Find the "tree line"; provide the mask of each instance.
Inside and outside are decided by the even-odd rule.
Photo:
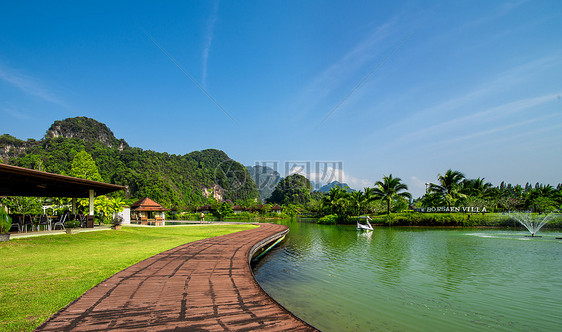
[[[437,183],[430,183],[426,193],[420,199],[415,202],[417,206],[427,207],[432,206],[463,206],[486,207],[498,212],[521,210],[531,210],[541,213],[559,209],[562,204],[562,183],[555,187],[545,184],[536,183],[534,186],[527,182],[524,186],[518,184],[514,185],[503,182],[498,186],[494,186],[484,178],[468,179],[462,172],[449,169],[443,174],[439,174]]]
[[[416,210],[421,208],[436,207],[451,207],[468,206],[481,209],[485,207],[488,212],[505,212],[519,210],[530,210],[541,213],[559,209],[562,205],[562,184],[555,187],[538,183],[533,186],[528,183],[524,186],[507,184],[503,182],[498,186],[494,186],[483,178],[469,179],[462,172],[450,169],[442,174],[438,174],[436,182],[427,184],[426,193],[421,197],[414,200],[408,191],[408,187],[399,177],[395,177],[391,174],[384,176],[371,187],[366,188],[362,191],[350,191],[349,188],[334,187],[327,193],[311,191],[310,181],[300,174],[294,174],[284,179],[278,184],[268,202],[289,205],[297,205],[303,210],[319,216],[328,215],[335,215],[339,221],[345,221],[352,217],[366,214],[373,215]]]

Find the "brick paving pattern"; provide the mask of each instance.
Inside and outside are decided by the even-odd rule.
[[[315,331],[315,329],[289,312],[273,300],[262,290],[253,277],[248,261],[251,250],[259,244],[280,236],[288,230],[287,225],[261,224],[259,228],[189,243],[159,254],[138,263],[116,274],[89,290],[76,300],[58,312],[35,330],[40,331],[79,331],[138,330],[163,331],[175,330],[184,331],[252,331],[256,330],[279,331]]]

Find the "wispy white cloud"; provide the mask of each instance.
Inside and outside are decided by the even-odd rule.
[[[506,148],[511,148],[515,147],[519,151],[534,151],[543,150],[545,146],[555,144],[557,148],[556,151],[560,150],[560,143],[562,124],[560,121],[554,121],[546,125],[542,125],[532,130],[524,130],[516,131],[511,135],[502,135],[494,139],[489,139],[485,141],[488,146],[498,146]],[[464,150],[475,148],[471,146],[467,146]]]
[[[325,88],[328,84],[331,90],[340,84],[340,80],[350,75],[362,67],[381,52],[373,52],[391,33],[396,23],[394,19],[377,27],[367,35],[365,39],[344,55],[340,59],[333,63],[312,80],[312,88]]]
[[[510,1],[500,4],[495,10],[488,14],[477,19],[472,20],[463,27],[466,28],[474,28],[474,26],[478,26],[490,22],[495,21],[504,17],[509,14],[514,10],[520,7],[529,1],[527,0],[522,0],[518,1]]]
[[[459,21],[457,25],[450,25],[447,29],[443,29],[441,34],[436,34],[426,43],[434,47],[438,47],[432,43],[437,43],[441,44],[440,47],[443,47],[443,41],[448,45],[453,40],[457,40],[459,35],[467,32],[471,32],[486,25],[500,20],[525,4],[528,0],[516,1],[502,3],[497,6],[492,2],[490,2],[492,8],[481,12],[485,13],[481,16],[477,17],[466,16],[464,20]],[[483,38],[480,42],[485,44],[492,40],[496,40],[500,36],[512,33],[520,29],[511,25],[509,29],[495,31],[487,38]],[[463,48],[463,45],[458,45],[457,49]],[[470,45],[472,49],[475,45]],[[455,6],[453,2],[450,3]]]
[[[2,107],[2,110],[6,113],[14,118],[22,120],[28,120],[32,119],[32,117],[21,109],[20,108],[10,107]]]
[[[65,106],[65,103],[36,79],[30,76],[21,73],[14,69],[8,67],[0,63],[0,79],[25,93],[29,94],[51,103]]]
[[[367,187],[373,187],[375,181],[370,180],[349,175],[350,174],[344,173],[342,175],[344,180],[343,182],[348,184],[352,189],[358,190],[362,190]]]
[[[552,119],[560,116],[557,114],[551,114],[536,118],[532,118],[522,121],[494,127],[493,128],[468,134],[468,135],[461,136],[448,140],[448,143],[451,143],[461,141],[468,140],[480,137],[483,137],[507,131],[513,129],[518,128],[525,127],[534,123],[540,122],[544,123],[545,120]]]
[[[326,114],[330,111],[330,103],[334,102],[333,98],[342,98],[357,85],[358,81],[349,81],[357,78],[358,76],[363,77],[368,73],[374,69],[373,61],[381,58],[381,54],[383,54],[396,45],[404,36],[396,33],[404,29],[399,26],[398,19],[395,17],[380,25],[371,30],[354,48],[347,52],[311,79],[307,85],[301,90],[299,97],[296,98],[295,104],[288,108],[301,110],[300,117],[302,117],[319,107],[323,107]],[[391,39],[394,35],[397,39]]]
[[[561,92],[552,93],[552,92],[537,96],[531,96],[505,102],[498,105],[491,105],[491,100],[510,92],[510,90],[524,85],[536,78],[536,76],[562,65],[562,60],[556,53],[518,65],[495,75],[484,81],[467,92],[451,98],[443,100],[432,106],[415,111],[410,115],[400,119],[372,136],[380,135],[386,137],[386,133],[405,133],[399,136],[391,135],[396,139],[389,141],[385,141],[385,148],[393,148],[407,144],[419,144],[425,140],[441,135],[446,132],[453,132],[460,128],[465,128],[470,124],[481,122],[499,121],[503,119],[508,123],[512,123],[511,115],[529,110],[557,99]],[[461,132],[454,132],[455,137]]]
[[[215,1],[212,14],[208,22],[206,33],[205,41],[205,45],[202,52],[202,84],[206,89],[207,83],[207,73],[209,53],[212,46],[213,39],[214,35],[214,29],[218,18],[219,2]]]
[[[515,66],[498,74],[483,82],[471,90],[461,95],[440,102],[436,105],[419,111],[413,115],[414,119],[407,118],[400,122],[411,121],[417,122],[422,118],[434,118],[444,113],[448,114],[464,107],[469,107],[476,102],[498,94],[500,92],[506,91],[515,86],[527,80],[534,75],[550,68],[560,66],[562,60],[559,54],[553,54]]]
[[[378,26],[361,42],[354,48],[318,75],[304,91],[309,103],[308,108],[313,108],[331,96],[340,96],[353,88],[357,82],[350,83],[349,79],[355,77],[361,71],[366,71],[367,66],[371,65],[374,60],[381,57],[385,50],[399,43],[397,38],[405,38],[404,31],[408,31],[414,24],[415,19],[408,22],[398,17],[394,17],[383,24]],[[472,29],[476,26],[500,19],[523,5],[527,0],[506,2],[487,15],[469,22],[465,25],[460,26],[458,30]],[[450,100],[436,108],[442,108],[451,107],[456,105],[462,105],[469,101],[480,97],[490,92],[490,86],[497,84],[499,88],[501,82],[489,82],[489,86],[484,86],[478,90],[457,100]],[[560,57],[552,57],[538,60],[520,68],[515,68],[513,72],[504,73],[512,76],[511,84],[515,84],[520,77],[516,77],[519,71],[527,70],[527,66],[541,66],[543,61],[551,61]],[[444,34],[449,35],[453,31],[449,31]]]
[[[489,148],[493,147],[501,149],[511,146],[517,146],[517,149],[522,149],[529,144],[537,147],[536,142],[543,139],[545,133],[552,132],[558,136],[560,136],[553,131],[562,127],[560,120],[561,116],[557,114],[551,114],[536,118],[532,118],[517,122],[497,126],[465,135],[449,138],[445,140],[434,140],[423,144],[423,149],[427,151],[446,151],[453,150],[457,153],[466,153],[472,151],[482,151],[482,144]],[[560,141],[552,134],[549,139],[558,142]],[[527,128],[537,128],[531,130]],[[473,144],[467,143],[472,141]]]
[[[438,122],[433,125],[425,127],[422,129],[400,136],[391,145],[401,144],[405,144],[422,141],[430,137],[441,134],[445,132],[456,131],[460,128],[469,126],[482,121],[486,121],[507,119],[513,114],[537,107],[543,104],[555,101],[561,93],[555,93],[536,97],[522,99],[506,103],[466,115]],[[495,129],[477,134],[472,134],[465,137],[472,137],[479,135],[489,134],[507,128],[506,125],[502,127],[496,127]],[[455,138],[449,138],[449,142]],[[513,124],[513,126],[518,126],[518,124]]]
[[[404,182],[409,183],[408,190],[409,192],[413,194],[414,197],[418,197],[421,196],[425,193],[426,187],[426,183],[428,183],[431,181],[427,180],[425,181],[416,176],[412,176],[408,179],[410,180]]]

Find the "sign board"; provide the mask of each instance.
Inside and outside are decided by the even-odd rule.
[[[415,212],[430,213],[485,213],[487,212],[486,207],[476,207],[472,206],[456,207],[450,207],[444,206],[446,207],[431,207],[416,209],[414,209]]]

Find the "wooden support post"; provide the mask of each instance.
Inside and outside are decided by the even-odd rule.
[[[89,215],[93,216],[94,214],[94,191],[95,190],[91,189],[89,191]]]

